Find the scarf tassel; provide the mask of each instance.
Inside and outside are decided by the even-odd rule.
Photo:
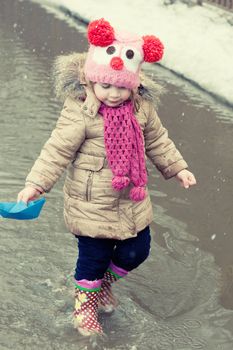
[[[130,181],[129,177],[125,176],[115,176],[112,180],[112,186],[115,190],[119,191],[123,189],[124,188],[125,188],[129,185]]]
[[[129,195],[130,199],[136,202],[141,201],[146,198],[146,192],[144,187],[143,187],[137,186],[139,187],[134,187],[130,190],[130,194]]]

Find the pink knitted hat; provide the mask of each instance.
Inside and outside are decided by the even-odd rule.
[[[158,38],[152,35],[142,37],[132,34],[124,32],[119,32],[114,30],[110,23],[106,21],[103,18],[92,22],[88,25],[88,40],[90,45],[84,69],[85,75],[91,82],[105,83],[130,89],[136,88],[140,85],[139,76],[140,67],[143,62],[157,62],[162,58],[164,46]]]

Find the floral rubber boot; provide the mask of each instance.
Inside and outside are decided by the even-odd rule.
[[[101,289],[100,293],[99,294],[99,310],[107,314],[110,314],[114,312],[118,304],[117,300],[112,291],[112,284],[128,274],[128,271],[118,267],[111,262],[109,267],[107,271],[106,271],[102,280]]]
[[[98,308],[99,294],[101,286],[101,280],[92,281],[84,280],[79,281],[75,280],[75,288],[76,286],[75,294],[75,309],[73,314],[74,320],[74,327],[78,330],[81,335],[86,336],[90,336],[96,334],[103,335],[103,330],[98,320]]]

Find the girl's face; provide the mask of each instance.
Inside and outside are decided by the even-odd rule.
[[[112,107],[116,107],[123,103],[124,101],[128,100],[131,94],[131,90],[128,89],[123,87],[117,87],[109,84],[103,83],[94,83],[94,86],[93,86],[96,97],[102,102],[106,105]]]

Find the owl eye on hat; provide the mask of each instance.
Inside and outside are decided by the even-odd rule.
[[[110,23],[102,18],[94,21],[89,24],[87,34],[90,46],[88,52],[84,70],[86,76],[90,81],[109,84],[130,89],[140,86],[139,75],[140,68],[143,62],[149,62],[151,63],[159,61],[163,55],[164,47],[160,40],[153,35],[149,35],[141,37],[137,35],[125,32],[121,32],[114,30]]]

